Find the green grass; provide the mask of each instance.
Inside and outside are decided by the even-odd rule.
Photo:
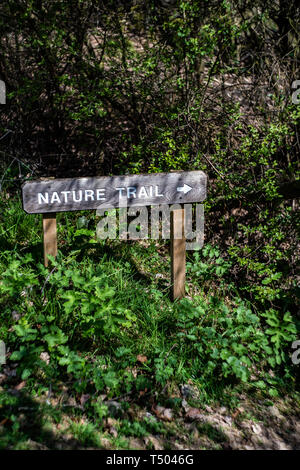
[[[0,439],[2,448],[30,448],[30,440],[50,446],[66,434],[72,436],[67,443],[63,441],[62,446],[130,448],[130,438],[143,438],[152,434],[162,436],[167,443],[179,431],[161,419],[151,418],[156,405],[173,409],[174,419],[181,416],[182,397],[179,386],[189,383],[198,393],[188,398],[189,404],[196,407],[217,402],[233,409],[237,406],[239,393],[243,390],[260,393],[262,397],[277,396],[294,390],[295,375],[287,359],[286,348],[296,331],[291,320],[278,326],[284,334],[277,346],[266,333],[266,323],[257,310],[238,294],[238,288],[230,282],[230,269],[216,248],[210,247],[199,256],[188,253],[187,299],[173,303],[169,299],[170,284],[168,243],[159,241],[127,242],[115,240],[97,241],[94,236],[97,220],[93,212],[58,214],[59,257],[48,270],[43,267],[41,216],[24,214],[19,199],[1,199],[0,204],[0,338],[7,346],[7,364],[2,367],[5,379],[0,386]],[[217,442],[222,438],[207,425],[200,429]],[[116,419],[116,436],[107,433],[107,419]],[[138,414],[143,409],[150,413],[150,420]],[[119,403],[116,409],[110,405],[111,400]],[[68,422],[67,426],[58,429],[63,420]]]

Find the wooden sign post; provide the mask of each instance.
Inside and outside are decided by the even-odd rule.
[[[171,244],[170,249],[171,253],[171,292],[172,300],[179,299],[185,296],[185,285],[186,263],[186,240],[184,234],[184,209],[178,209],[171,212]]]
[[[47,268],[49,263],[48,255],[51,255],[55,258],[57,255],[57,230],[56,213],[44,213],[43,216],[43,235],[44,257],[44,264]]]
[[[85,210],[108,209],[120,207],[184,204],[203,201],[206,197],[206,175],[201,171],[192,171],[190,172],[181,172],[101,177],[54,179],[44,179],[26,182],[22,188],[23,208],[29,214],[43,214],[44,250],[44,264],[48,267],[48,255],[57,256],[57,238],[56,213],[61,212]],[[184,209],[171,211],[171,261],[172,295],[173,299],[183,297],[185,292],[185,241],[183,229]]]

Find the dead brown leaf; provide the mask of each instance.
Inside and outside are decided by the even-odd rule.
[[[158,418],[167,421],[172,421],[173,417],[173,412],[171,409],[162,407],[162,406],[157,405],[159,406],[153,407],[152,406],[152,411],[155,413]]]
[[[81,406],[85,406],[83,405],[89,400],[90,396],[89,394],[83,394],[80,398],[80,402]]]
[[[232,415],[232,418],[235,419],[236,419],[241,412],[239,409],[236,409]]]
[[[13,388],[18,391],[22,389],[26,386],[26,381],[22,381],[22,382],[18,384],[18,385]]]
[[[186,413],[185,417],[190,420],[202,420],[203,416],[203,414],[199,409],[195,408],[189,408],[187,412]]]
[[[137,357],[137,361],[142,363],[146,363],[148,359],[147,358],[146,356],[142,355],[138,355]]]
[[[156,450],[164,450],[164,446],[162,440],[151,435],[144,438],[144,441],[147,446],[150,444],[151,444],[155,451]]]

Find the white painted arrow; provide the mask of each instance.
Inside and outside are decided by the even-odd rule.
[[[188,186],[190,185],[184,184],[185,185],[181,187],[177,187],[177,191],[179,192],[183,192],[185,194],[189,192],[191,189],[192,191],[192,187]]]

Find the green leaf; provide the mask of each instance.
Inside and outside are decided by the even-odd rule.
[[[21,376],[22,380],[24,380],[28,379],[31,374],[32,374],[32,370],[31,370],[27,368],[25,369],[24,369]]]

